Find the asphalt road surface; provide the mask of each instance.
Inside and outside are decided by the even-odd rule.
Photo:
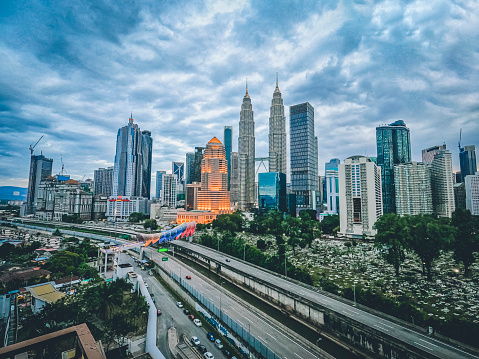
[[[477,359],[478,357],[429,336],[419,333],[407,328],[359,309],[355,307],[328,297],[310,289],[288,281],[278,276],[276,276],[216,251],[191,243],[183,241],[175,241],[174,244],[181,246],[216,260],[226,265],[244,272],[256,277],[264,281],[285,289],[295,294],[341,314],[399,340],[425,352],[434,355],[439,358],[458,359]],[[282,341],[281,336],[270,330],[266,331],[265,328],[252,329],[252,335],[259,335],[267,340],[270,336],[272,348],[278,348]],[[301,355],[298,349],[295,356],[288,355],[289,358],[300,356],[304,358],[309,358],[306,354]],[[226,304],[228,314],[235,309]],[[230,258],[230,262],[226,262],[226,258]],[[281,338],[277,342],[276,337]],[[252,326],[254,321],[250,321]],[[244,319],[248,322],[250,319]]]

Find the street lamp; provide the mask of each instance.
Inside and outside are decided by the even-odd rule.
[[[243,235],[244,247],[244,256],[243,260],[245,261],[245,254],[246,242],[244,238],[245,231],[243,231]]]

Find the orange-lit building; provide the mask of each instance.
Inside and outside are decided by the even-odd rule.
[[[197,210],[213,211],[217,214],[227,214],[231,213],[230,198],[230,193],[228,190],[228,179],[227,164],[224,145],[214,136],[208,143],[204,153],[201,165],[201,189],[198,191]]]
[[[177,212],[177,224],[181,224],[191,222],[195,222],[201,224],[207,224],[212,222],[217,216],[216,212],[210,211],[197,211],[195,210],[189,211],[182,210]]]

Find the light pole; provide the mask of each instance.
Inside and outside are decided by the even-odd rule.
[[[218,243],[217,251],[219,252],[220,239],[218,237],[217,245]]]
[[[357,283],[353,282],[353,287],[354,301],[354,306],[356,306],[356,299],[355,284]]]
[[[243,231],[243,235],[244,247],[244,256],[243,260],[245,261],[245,254],[246,242],[244,236],[245,231]]]

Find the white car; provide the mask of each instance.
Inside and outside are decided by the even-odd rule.
[[[198,327],[201,327],[202,325],[201,321],[199,319],[195,319],[193,320],[194,324]]]
[[[207,359],[214,359],[214,357],[210,352],[206,352],[205,354],[204,352],[204,358]]]
[[[177,306],[180,308],[183,308],[183,306],[182,302],[177,302]]]
[[[192,344],[196,346],[200,345],[200,341],[199,340],[196,336],[192,336],[191,339]]]
[[[215,345],[218,349],[222,349],[223,347],[223,346],[222,342],[218,339],[215,340]]]

